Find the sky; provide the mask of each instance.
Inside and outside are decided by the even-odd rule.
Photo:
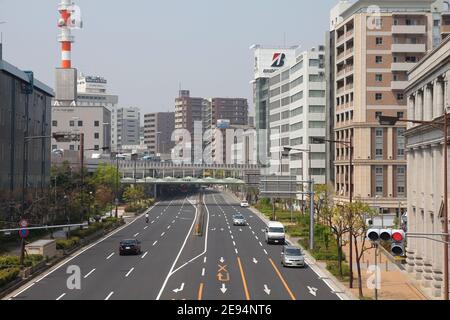
[[[300,45],[305,50],[323,43],[329,24],[329,11],[339,0],[126,0],[74,0],[82,12],[84,28],[73,32],[76,38],[72,51],[72,66],[85,74],[102,76],[107,79],[110,93],[119,95],[119,105],[126,107],[139,107],[143,112],[174,111],[174,100],[178,94],[179,87],[190,90],[192,96],[207,97],[244,97],[252,104],[253,55],[250,46],[254,44],[271,45]],[[33,70],[37,78],[54,88],[54,69],[60,65],[60,50],[57,40],[58,0],[0,0],[0,21],[6,21],[0,27],[4,42],[3,59],[24,70]]]

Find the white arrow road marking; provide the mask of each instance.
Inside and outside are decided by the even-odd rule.
[[[105,301],[109,300],[114,293],[115,292],[111,292],[105,299]]]
[[[89,272],[89,273],[84,276],[84,279],[88,278],[93,272],[95,272],[96,269],[94,267],[94,269]]]
[[[225,284],[222,284],[222,285],[221,289],[220,289],[223,294],[225,294],[226,293],[228,289],[227,289]]]
[[[66,294],[67,293],[64,293],[55,300],[58,301],[62,299]]]
[[[178,289],[173,290],[174,293],[178,293],[183,291],[184,289],[185,283],[182,283],[181,287]]]
[[[268,295],[272,294],[271,293],[271,290],[269,289],[267,285],[265,285],[264,288],[265,293]]]
[[[258,260],[257,262],[256,258],[253,258],[253,262],[254,264],[258,264]]]
[[[134,268],[135,267],[131,268],[125,276],[126,278],[130,276],[130,275],[134,270]]]
[[[309,293],[314,296],[315,296],[316,298],[317,294],[318,289],[313,287],[308,286]]]
[[[219,260],[222,264],[226,261],[225,260],[222,256],[221,259]]]

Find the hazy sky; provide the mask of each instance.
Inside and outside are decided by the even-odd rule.
[[[288,45],[301,44],[304,49],[324,43],[324,33],[328,28],[329,10],[338,0],[146,0],[74,0],[81,7],[85,29],[75,31],[76,40],[72,54],[73,66],[83,73],[104,76],[109,80],[109,92],[120,95],[120,106],[137,106],[144,112],[173,110],[180,82],[184,89],[190,89],[193,96],[214,97],[243,97],[252,100],[252,89],[249,83],[252,78],[253,64],[252,52],[248,49],[252,44],[283,45],[285,37]],[[34,71],[38,79],[54,87],[54,68],[60,64],[59,44],[56,39],[59,32],[57,25],[58,15],[57,8],[58,0],[0,0],[0,21],[8,22],[0,25],[4,38],[4,59],[22,69]]]

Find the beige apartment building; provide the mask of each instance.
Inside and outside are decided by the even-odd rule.
[[[336,141],[353,142],[353,165],[350,169],[350,145],[335,143],[334,148],[334,182],[338,201],[349,201],[351,190],[354,197],[363,201],[385,213],[402,213],[407,207],[407,188],[405,138],[406,125],[401,123],[394,127],[381,127],[376,119],[380,115],[405,117],[407,113],[407,100],[403,92],[408,83],[407,72],[441,41],[441,26],[445,20],[442,17],[443,1],[385,0],[361,0],[356,2],[342,1],[331,12],[329,59],[330,71],[329,82],[332,123],[331,138]]]

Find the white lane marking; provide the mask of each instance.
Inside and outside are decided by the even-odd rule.
[[[172,223],[173,224],[177,221],[173,220]]]
[[[203,268],[202,271],[202,277],[204,277],[206,272],[205,268]]]
[[[134,268],[131,268],[125,276],[126,278],[130,276],[130,275],[134,270],[136,268],[132,267]]]
[[[204,260],[205,265],[207,261],[207,257],[205,255]]]
[[[152,221],[151,224],[154,224],[155,222],[156,221]]]
[[[147,226],[143,229],[146,230],[148,229],[148,226]]]
[[[56,300],[57,301],[61,300],[65,295],[66,297],[66,293],[63,293],[63,294],[59,296]]]
[[[110,254],[106,259],[107,260],[108,260],[113,256],[116,254],[114,252]]]
[[[145,252],[141,258],[144,259],[148,254],[148,252]]]
[[[257,236],[254,238],[257,238],[255,239],[259,241],[259,239]]]
[[[234,240],[233,242],[233,246],[236,246],[236,244]]]
[[[161,237],[164,237],[165,233],[164,231],[161,235]]]
[[[84,276],[84,279],[88,278],[91,274],[95,272],[96,269],[94,267],[94,269],[89,272],[89,273]]]
[[[263,245],[260,241],[259,244],[262,248],[263,246]]]
[[[264,248],[264,252],[267,256],[268,254],[268,253]]]
[[[182,253],[191,234],[194,228],[195,222],[197,218],[198,212],[197,213],[197,208],[195,208],[195,213],[193,221],[189,230],[186,236],[183,244],[179,251],[177,256],[174,261],[168,274],[164,282],[156,299],[157,300],[159,301],[164,290],[168,282],[168,281],[173,274],[173,271]],[[207,229],[205,230],[208,230],[208,226]],[[208,215],[209,217],[209,212]],[[209,224],[209,219],[208,222]]]
[[[234,236],[232,235],[231,234],[231,239],[234,240]]]
[[[135,238],[141,233],[137,233],[134,235],[134,239]]]
[[[170,224],[167,228],[168,231],[171,227]]]
[[[255,235],[255,233],[256,232],[252,231],[252,234]]]
[[[158,242],[159,241],[155,241],[152,246],[155,246]]]
[[[105,301],[108,301],[114,293],[115,292],[111,292],[105,299]]]
[[[235,253],[238,254],[238,251],[235,247]]]

